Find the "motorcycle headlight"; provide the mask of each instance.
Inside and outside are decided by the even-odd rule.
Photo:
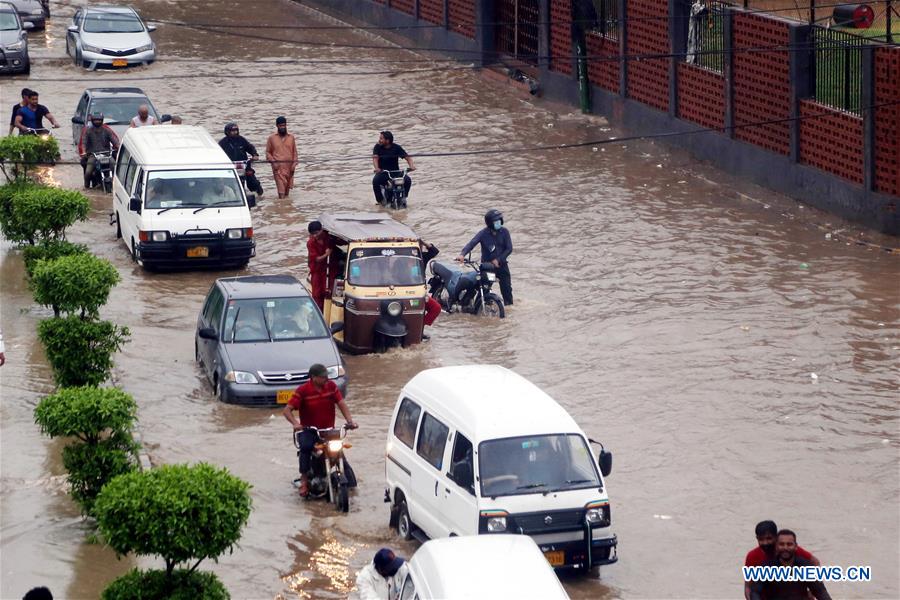
[[[387,311],[388,314],[393,317],[396,317],[400,315],[402,311],[402,305],[398,301],[393,301],[388,304]]]
[[[330,453],[335,454],[341,451],[343,446],[343,441],[338,439],[336,440],[330,440],[327,444],[327,448]]]
[[[153,49],[153,45],[154,44],[150,43],[143,46],[136,48],[136,52],[141,53],[139,52],[144,52],[149,51]]]
[[[487,522],[487,531],[490,533],[497,533],[506,531],[507,527],[507,517],[490,517]]]
[[[26,43],[27,42],[23,39],[18,42],[13,43],[6,46],[7,51],[8,50],[21,50],[25,47]]]
[[[83,52],[84,51],[95,53],[102,53],[102,49],[98,47],[90,45],[86,43],[82,45]]]
[[[335,379],[345,375],[345,370],[343,365],[336,365],[327,368],[327,375],[329,379]]]
[[[249,372],[237,371],[230,371],[224,376],[225,381],[241,384],[254,384],[258,383],[256,376]]]
[[[486,275],[487,280],[492,282],[497,280],[496,279],[496,274],[492,272],[487,272]]]

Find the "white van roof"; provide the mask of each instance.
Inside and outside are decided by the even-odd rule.
[[[430,403],[439,414],[455,417],[456,423],[463,425],[462,430],[467,436],[473,436],[472,442],[476,445],[485,440],[548,433],[582,433],[576,422],[556,401],[531,382],[514,372],[498,365],[469,365],[435,368],[422,371],[406,384],[403,393]]]
[[[145,167],[154,168],[234,168],[234,164],[218,144],[204,128],[196,126],[180,125],[158,125],[127,129],[123,139],[123,146],[127,147],[137,162]]]
[[[427,576],[427,590],[419,590],[420,596],[447,599],[492,598],[531,598],[544,600],[567,599],[567,595],[553,570],[530,536],[506,534],[491,534],[433,539],[421,546],[411,559],[411,567]]]

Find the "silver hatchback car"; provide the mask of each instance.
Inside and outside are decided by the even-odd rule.
[[[156,59],[156,46],[149,34],[157,28],[153,25],[146,25],[133,8],[112,6],[90,6],[78,8],[73,17],[72,24],[68,27],[66,39],[66,51],[74,60],[75,64],[93,69],[99,66],[117,68],[140,64],[149,64]]]

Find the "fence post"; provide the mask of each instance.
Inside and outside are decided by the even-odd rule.
[[[877,101],[875,90],[875,48],[871,45],[863,46],[861,56],[862,84],[860,103],[862,109],[863,123],[863,183],[865,191],[873,191],[875,187],[876,146],[875,139],[875,116],[876,110],[874,106]]]
[[[443,26],[445,29],[449,29],[449,0],[443,0]],[[422,0],[417,0],[418,3]]]
[[[800,136],[801,127],[800,114],[800,100],[814,96],[814,79],[815,49],[811,41],[813,33],[813,25],[789,25],[789,49],[790,111],[790,149],[789,154],[791,161],[797,163],[800,159],[800,147],[802,142]]]
[[[476,45],[479,50],[479,66],[483,67],[493,63],[496,57],[494,45],[494,31],[497,26],[496,23],[492,23],[493,17],[492,8],[494,4],[492,0],[475,0],[475,37]]]
[[[734,114],[734,69],[733,36],[733,20],[737,9],[729,7],[724,10],[723,21],[723,65],[725,106],[724,107],[724,133],[730,138],[734,138],[734,127],[735,123]]]
[[[551,60],[551,45],[550,41],[551,29],[551,17],[550,6],[551,0],[538,0],[538,7],[539,14],[538,23],[538,57],[539,79],[544,79],[545,74],[549,71]]]
[[[668,0],[670,50],[669,69],[669,91],[668,114],[672,117],[678,117],[678,101],[679,93],[678,66],[684,59],[684,54],[687,48],[687,30],[690,13],[686,0]]]
[[[627,22],[627,0],[617,0],[619,16],[618,18],[619,34],[619,96],[625,99],[628,95],[628,72],[627,47],[627,31],[628,27]]]

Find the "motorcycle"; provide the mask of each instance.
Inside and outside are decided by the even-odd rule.
[[[49,129],[43,128],[27,128],[27,130],[19,134],[22,135],[28,135],[37,136],[45,140],[49,139],[51,137],[51,133]]]
[[[255,169],[252,167],[253,159],[246,159],[248,160],[234,161],[234,164],[241,182],[245,185],[248,190],[258,194],[262,194],[262,187],[255,175]]]
[[[502,299],[491,291],[493,284],[497,281],[496,268],[492,263],[476,263],[467,258],[462,264],[433,260],[428,264],[432,275],[428,282],[429,294],[440,303],[443,309],[449,313],[457,311],[472,314],[480,314],[505,318],[505,309]]]
[[[114,152],[111,149],[106,151],[93,152],[94,162],[94,168],[91,179],[91,187],[102,187],[105,193],[112,193],[112,168],[115,158]]]
[[[407,208],[407,198],[404,181],[409,169],[407,169],[391,171],[386,171],[389,177],[385,185],[381,185],[381,195],[382,199],[379,204],[394,209]]]
[[[319,439],[311,453],[310,469],[307,475],[309,483],[309,493],[307,499],[327,497],[335,506],[338,511],[345,513],[349,511],[349,489],[357,486],[356,477],[346,458],[344,450],[352,446],[345,442],[347,428],[346,424],[338,428],[322,428],[308,427],[304,429],[316,431]],[[304,430],[294,431],[294,444],[297,449],[298,459],[300,452],[300,435]],[[293,483],[299,487],[300,478],[296,478]]]

